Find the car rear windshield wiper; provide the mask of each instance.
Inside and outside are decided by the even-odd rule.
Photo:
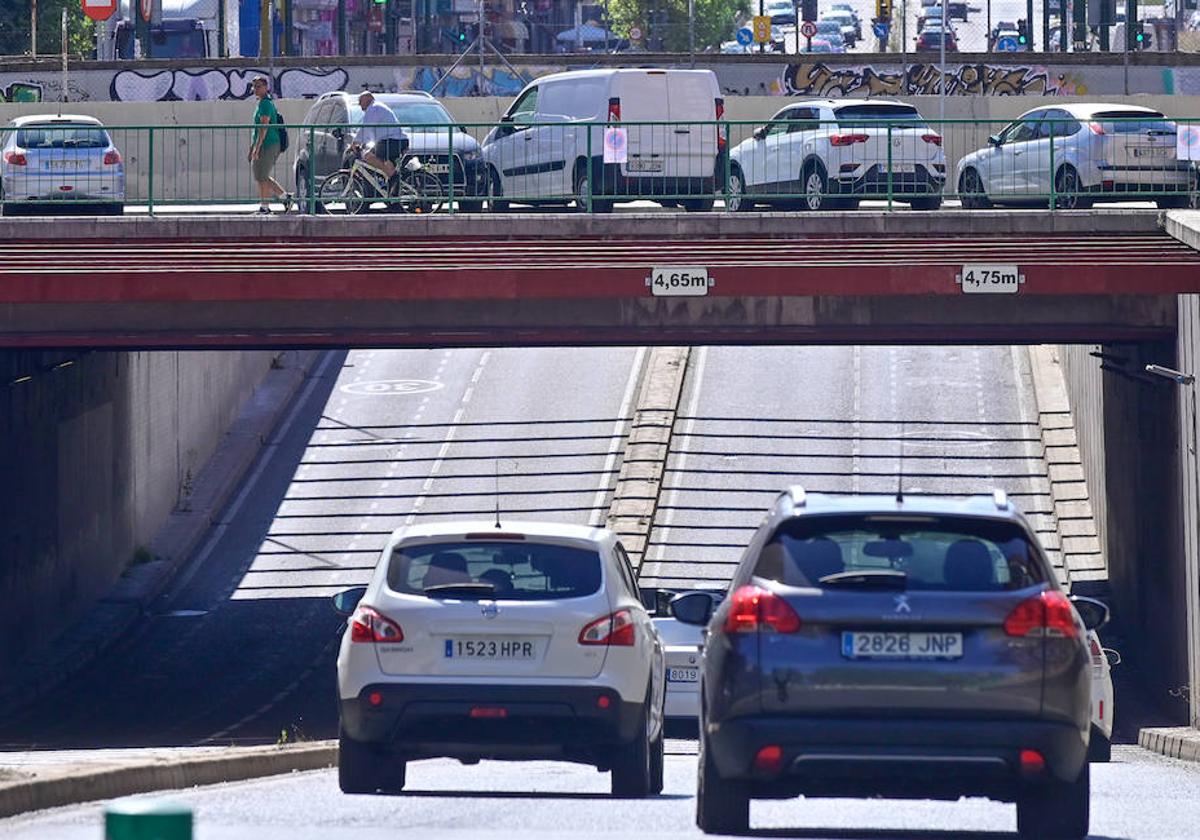
[[[818,582],[825,587],[900,590],[907,589],[907,573],[900,571],[879,569],[871,570],[848,571],[827,575],[820,578]]]
[[[489,582],[460,582],[432,585],[424,588],[425,594],[439,596],[448,596],[459,595],[468,597],[475,596],[483,596],[494,594],[496,588],[494,584]]]

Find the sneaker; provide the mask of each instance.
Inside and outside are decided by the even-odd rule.
[[[294,202],[294,198],[293,194],[289,192],[285,192],[283,198],[283,213],[287,213],[291,211]]]
[[[270,214],[271,210],[266,206],[260,206],[256,212],[260,215],[266,214]]]

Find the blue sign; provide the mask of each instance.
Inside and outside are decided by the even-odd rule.
[[[1017,39],[1008,36],[998,39],[996,46],[996,51],[1007,52],[1014,52],[1018,51],[1018,44]]]
[[[753,31],[749,28],[741,28],[736,33],[736,41],[743,46],[747,46],[753,43]]]
[[[883,21],[885,22],[877,22],[873,23],[873,32],[876,38],[881,39],[887,39],[890,28],[890,22]]]

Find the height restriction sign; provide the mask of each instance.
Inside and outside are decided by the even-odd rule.
[[[115,13],[118,0],[81,0],[82,6],[82,10],[86,16],[94,20],[101,21],[107,20]]]

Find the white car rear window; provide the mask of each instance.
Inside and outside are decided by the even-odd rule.
[[[397,546],[389,561],[388,586],[395,592],[439,597],[523,600],[554,600],[587,596],[598,592],[602,582],[601,559],[596,551],[550,544],[473,541]]]

